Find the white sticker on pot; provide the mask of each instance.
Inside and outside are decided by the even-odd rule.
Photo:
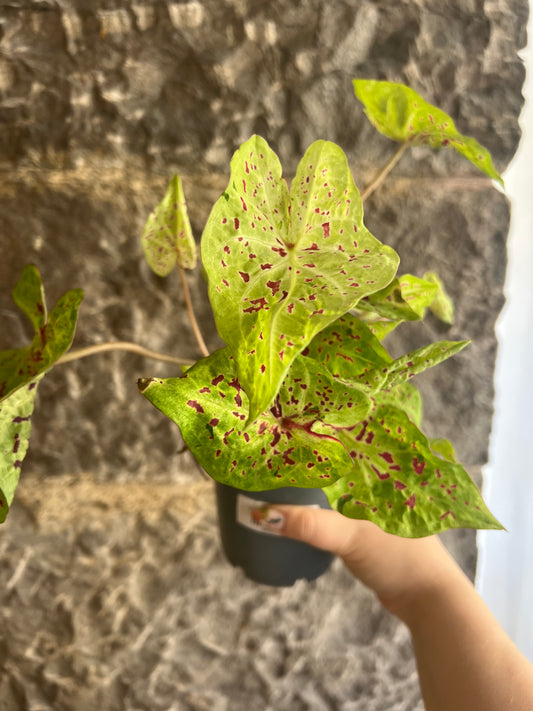
[[[271,511],[277,504],[250,498],[242,494],[238,494],[236,508],[236,521],[240,524],[259,533],[278,536],[281,535],[277,530],[270,528],[283,523],[281,518],[276,519],[275,512]],[[268,528],[266,528],[267,520],[262,509],[270,508],[268,520]],[[317,504],[306,505],[307,508],[320,508]]]

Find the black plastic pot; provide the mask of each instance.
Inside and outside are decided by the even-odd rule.
[[[326,496],[320,489],[301,489],[288,487],[268,491],[254,492],[242,491],[217,483],[216,487],[219,524],[223,549],[230,563],[242,568],[247,577],[256,582],[273,586],[291,586],[299,579],[314,580],[326,571],[333,560],[334,556],[304,543],[266,532],[254,523],[249,513],[252,508],[261,506],[261,502],[319,506],[323,508],[330,508]]]

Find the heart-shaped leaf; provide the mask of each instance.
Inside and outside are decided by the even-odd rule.
[[[219,333],[234,355],[240,382],[248,395],[250,403],[249,421],[253,420],[271,404],[291,363],[315,335],[367,295],[385,287],[394,276],[399,261],[396,253],[376,240],[364,226],[361,200],[352,178],[345,155],[336,144],[320,141],[312,144],[301,161],[290,191],[282,178],[279,160],[262,138],[254,136],[235,153],[231,163],[231,179],[226,191],[213,207],[202,238],[202,260],[209,279],[209,294]]]
[[[187,211],[186,203],[181,180],[176,173],[170,182],[164,198],[150,215],[143,230],[141,241],[146,260],[151,268],[157,275],[165,277],[173,270],[176,264],[186,269],[194,269],[197,261],[196,245],[192,233]]]
[[[407,537],[420,537],[440,532],[449,528],[462,527],[498,529],[503,528],[487,509],[477,488],[461,465],[437,457],[431,450],[428,440],[400,409],[376,404],[375,409],[368,418],[351,431],[341,430],[338,436],[350,450],[354,463],[352,471],[324,489],[333,508],[351,518],[371,520],[387,532]]]
[[[453,121],[446,113],[422,99],[414,90],[402,84],[382,81],[366,80],[353,80],[355,94],[365,107],[365,112],[371,122],[381,133],[394,140],[415,145],[426,144],[434,148],[449,147],[465,157],[481,171],[498,182],[503,186],[503,180],[495,169],[489,152],[473,138],[460,134],[456,129]]]
[[[371,403],[362,391],[334,379],[321,364],[302,356],[294,361],[272,406],[247,427],[248,399],[238,379],[235,361],[226,347],[200,361],[181,378],[143,380],[138,384],[142,394],[179,426],[183,437],[196,459],[215,480],[246,490],[265,490],[282,486],[323,487],[351,469],[352,464],[349,455],[337,435],[342,427],[351,427],[366,415]]]
[[[410,352],[395,360],[387,366],[370,370],[356,379],[362,387],[376,388],[376,384],[382,389],[386,389],[398,384],[402,383],[449,358],[459,352],[471,342],[469,341],[450,342],[446,341],[440,341]]]
[[[19,388],[33,381],[36,376],[48,370],[71,345],[75,329],[78,311],[83,295],[82,290],[71,290],[59,299],[48,316],[47,313],[41,279],[37,268],[31,264],[24,268],[20,279],[13,291],[14,300],[29,318],[34,326],[35,334],[30,346],[0,352],[0,401]]]
[[[22,462],[27,451],[31,426],[31,420],[38,383],[44,375],[39,375],[33,380],[14,391],[0,402],[0,523],[4,521],[13,500],[15,490],[18,483]]]

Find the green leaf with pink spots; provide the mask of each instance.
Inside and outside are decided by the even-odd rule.
[[[182,183],[177,173],[170,182],[165,196],[148,218],[141,237],[141,241],[146,260],[153,271],[161,277],[165,277],[175,268],[176,264],[186,269],[195,269],[197,258],[196,246],[191,230]]]
[[[390,365],[394,360],[364,322],[352,314],[345,314],[317,335],[302,353],[324,364],[334,377],[342,380],[354,382],[361,376],[370,371],[374,373]],[[372,381],[371,390],[379,389],[379,383]],[[384,373],[383,382],[387,379]]]
[[[249,405],[247,396],[239,381],[235,361],[227,347],[201,360],[180,378],[142,380],[138,386],[144,396],[179,426],[184,440],[199,463],[217,481],[247,490],[264,490],[282,486],[323,487],[351,469],[353,463],[337,435],[341,428],[351,427],[365,417],[371,405],[370,400],[362,391],[334,379],[322,365],[309,358],[301,356],[294,361],[272,405],[246,428]]]
[[[356,381],[363,387],[373,389],[385,389],[406,381],[415,376],[455,355],[468,345],[470,341],[451,342],[447,341],[440,341],[410,352],[382,368],[375,368],[359,376]]]
[[[366,312],[396,322],[422,320],[427,308],[433,304],[439,292],[439,286],[433,281],[418,278],[412,275],[406,274],[393,280],[387,287],[365,298],[358,303],[357,308],[363,318]]]
[[[486,507],[477,488],[461,465],[440,458],[433,453],[427,439],[402,410],[386,405],[376,405],[367,418],[351,431],[342,430],[337,434],[351,453],[354,463],[352,471],[324,489],[332,507],[348,517],[373,521],[387,532],[407,537],[420,537],[459,527],[498,529],[503,528]]]
[[[13,299],[19,307],[29,318],[35,331],[32,342],[29,346],[0,352],[0,402],[14,391],[34,380],[36,376],[48,370],[71,345],[74,334],[78,311],[83,295],[82,290],[71,290],[61,297],[48,315],[40,274],[35,266],[29,265],[24,268],[20,278],[13,291]]]
[[[373,393],[373,399],[379,405],[388,405],[403,410],[412,422],[420,428],[422,420],[422,398],[417,388],[411,382],[403,382],[386,389]],[[440,454],[440,449],[434,449],[435,453]],[[434,440],[440,443],[446,440]],[[432,441],[432,450],[433,448],[433,439]]]
[[[0,523],[5,520],[13,500],[15,490],[18,483],[22,463],[27,451],[31,427],[31,420],[38,383],[43,376],[42,374],[31,381],[13,391],[0,402]]]
[[[209,294],[219,333],[234,355],[240,382],[250,399],[250,422],[270,406],[293,360],[317,334],[367,295],[383,288],[393,279],[399,261],[396,253],[376,240],[364,226],[362,204],[343,152],[336,144],[320,141],[312,144],[301,161],[290,190],[283,179],[278,158],[262,138],[254,136],[235,153],[231,163],[231,178],[226,191],[214,206],[202,237],[202,260],[209,279]]]
[[[353,80],[355,94],[365,107],[365,112],[370,121],[381,133],[394,140],[415,146],[427,144],[433,148],[450,147],[466,158],[481,171],[498,182],[503,186],[503,180],[493,165],[490,153],[473,138],[463,135],[457,131],[453,121],[446,113],[422,99],[414,90],[402,84],[383,81],[365,80]]]

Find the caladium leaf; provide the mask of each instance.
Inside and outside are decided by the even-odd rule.
[[[454,319],[454,306],[452,300],[446,291],[442,281],[435,272],[427,272],[424,276],[424,280],[433,283],[437,286],[437,291],[434,298],[429,307],[436,317],[445,323],[452,324]]]
[[[47,313],[41,279],[37,267],[28,264],[24,269],[18,283],[13,291],[13,297],[17,304],[30,319],[36,331],[30,346],[9,350],[0,352],[0,402],[13,392],[34,380],[36,376],[48,370],[72,344],[79,306],[83,297],[82,290],[70,290],[59,299],[48,316]]]
[[[4,521],[13,500],[14,494],[19,478],[21,465],[27,451],[31,425],[31,420],[38,383],[44,375],[39,375],[33,380],[14,391],[0,402],[0,523]]]
[[[407,274],[393,280],[387,287],[365,298],[358,303],[357,310],[364,312],[369,312],[394,321],[408,321],[421,320],[424,316],[426,310],[434,301],[439,291],[439,287],[436,282],[426,279],[420,279],[412,275]]]
[[[446,341],[440,341],[410,352],[395,360],[390,364],[382,368],[373,369],[362,375],[358,379],[362,386],[373,388],[377,382],[382,390],[403,382],[426,370],[440,363],[459,352],[471,342],[469,341],[450,342]]]
[[[386,389],[373,393],[373,399],[379,405],[388,405],[402,409],[412,422],[419,427],[421,426],[422,416],[422,399],[420,394],[416,387],[410,382],[404,382]],[[439,454],[441,450],[436,448],[434,451]],[[438,440],[439,443],[446,440]]]
[[[336,144],[320,141],[312,144],[301,161],[290,191],[282,178],[279,160],[262,138],[254,136],[235,153],[231,163],[231,179],[226,191],[214,206],[202,237],[202,258],[209,280],[209,294],[219,333],[234,355],[240,382],[250,399],[249,421],[253,420],[271,404],[291,363],[315,335],[356,304],[361,298],[386,286],[394,276],[399,261],[396,253],[376,240],[364,226],[361,200],[352,178],[345,155]]]
[[[180,177],[176,173],[171,180],[164,198],[149,216],[141,237],[141,241],[146,260],[153,271],[158,275],[164,277],[168,275],[177,264],[185,269],[195,269],[197,258],[196,245],[193,236],[188,216],[185,198]]]
[[[465,157],[482,172],[503,185],[503,181],[493,165],[490,153],[473,138],[460,134],[455,127],[453,120],[443,111],[427,102],[412,89],[402,84],[382,81],[366,80],[353,80],[356,97],[364,104],[366,114],[371,122],[381,133],[394,140],[416,146],[426,144],[434,148],[449,147]]]
[[[461,465],[439,458],[432,452],[428,441],[402,410],[386,405],[376,405],[370,416],[351,431],[341,430],[339,436],[349,449],[354,460],[352,471],[324,489],[332,507],[348,517],[373,521],[387,532],[407,537],[417,537],[429,535],[454,527],[501,529],[501,524],[494,518],[485,505],[477,488]]]
[[[144,396],[179,426],[185,442],[199,463],[217,481],[247,490],[265,490],[282,486],[323,487],[351,469],[351,458],[337,436],[339,428],[351,426],[365,416],[371,404],[363,392],[333,379],[322,365],[302,356],[295,360],[272,406],[247,427],[248,398],[239,381],[235,361],[228,348],[224,348],[201,360],[181,378],[141,380],[138,385]]]
[[[346,314],[318,334],[302,353],[324,364],[333,376],[340,379],[355,382],[358,377],[371,370],[382,368],[392,363],[393,359],[379,341],[372,333],[366,324],[354,315]]]
[[[403,322],[401,320],[397,321],[384,321],[380,320],[374,321],[369,321],[365,320],[365,323],[371,332],[380,342],[399,325]]]

